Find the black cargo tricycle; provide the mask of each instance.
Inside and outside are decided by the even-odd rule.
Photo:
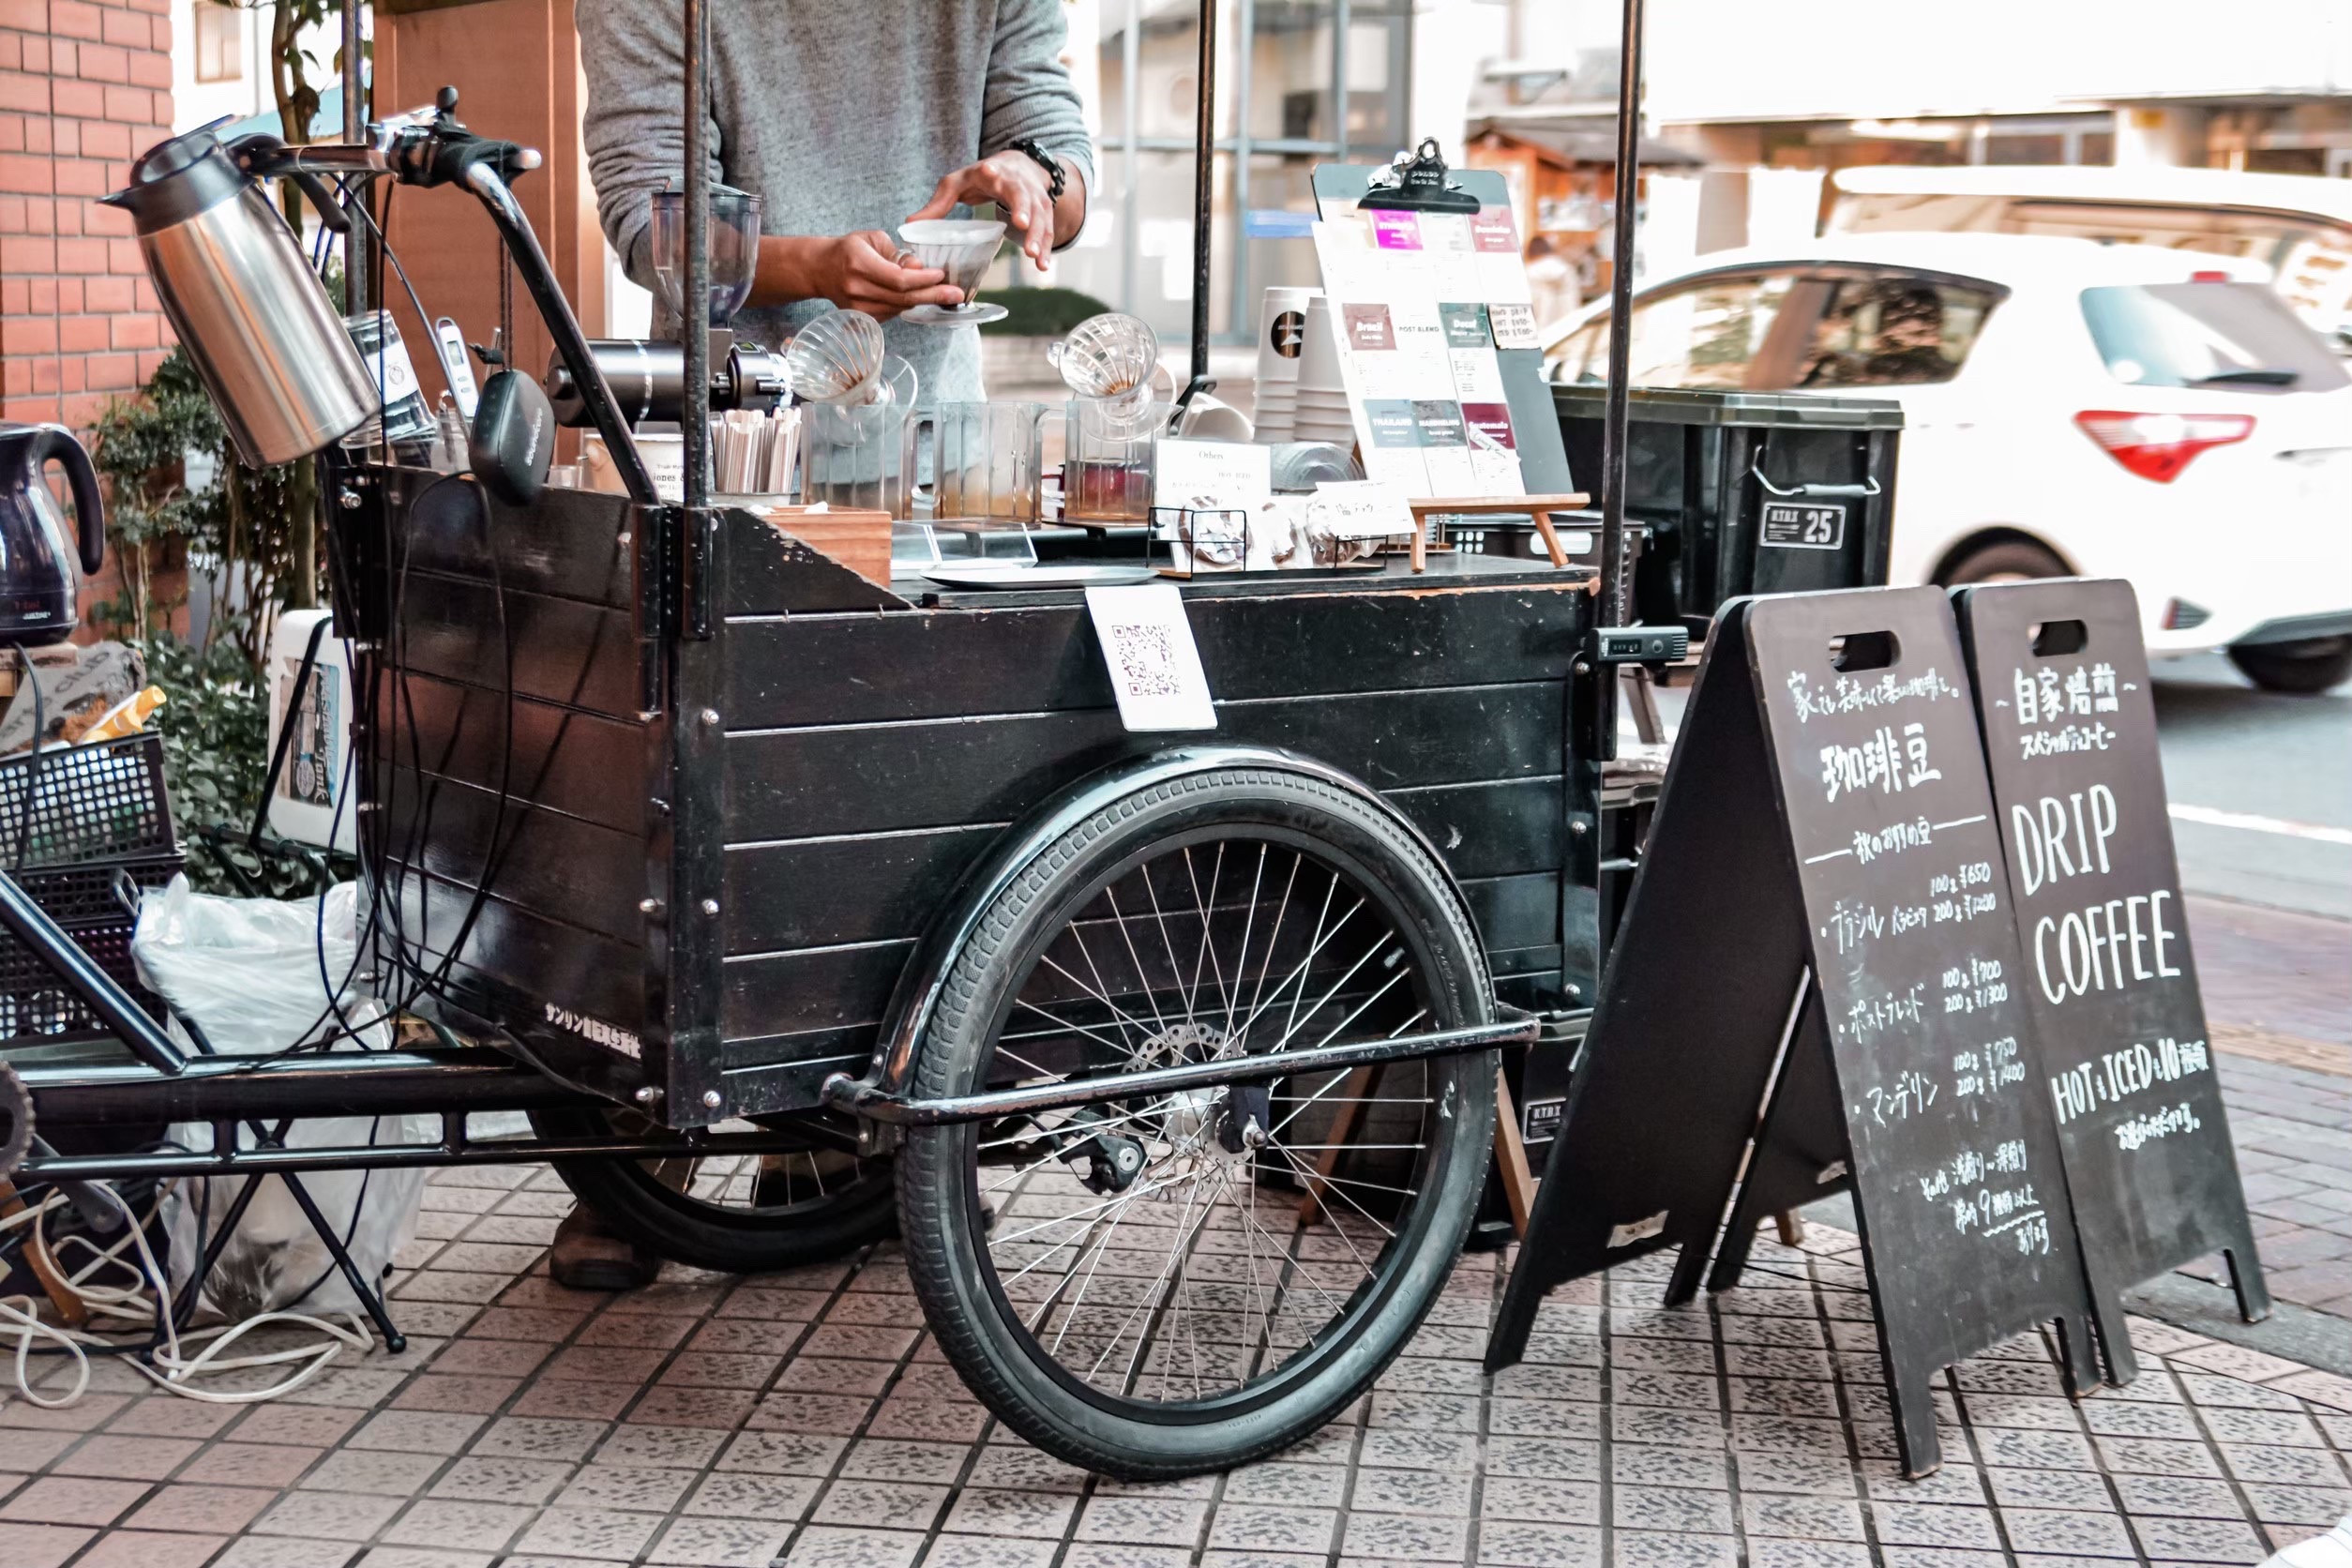
[[[577,1194],[666,1257],[716,1270],[782,1269],[900,1231],[910,1280],[948,1358],[1007,1425],[1063,1458],[1116,1474],[1169,1475],[1229,1465],[1294,1441],[1358,1398],[1432,1308],[1486,1185],[1500,1052],[1589,994],[1597,803],[1590,792],[1591,572],[1464,552],[1366,573],[1193,580],[1182,591],[1217,709],[1214,731],[1175,741],[1124,730],[1081,595],[870,583],[750,511],[710,503],[690,465],[687,505],[661,504],[506,184],[529,158],[469,136],[447,112],[368,145],[298,150],[301,170],[462,185],[490,210],[630,492],[556,490],[510,505],[472,477],[378,461],[324,468],[339,625],[354,650],[364,986],[415,1020],[400,1050],[241,1057],[186,1052],[13,882],[0,878],[0,918],[61,973],[103,1038],[22,1049],[14,1130],[38,1132],[17,1184],[128,1178],[551,1159]],[[283,1146],[288,1117],[439,1113],[435,1143],[328,1149]],[[104,1147],[106,1128],[207,1123],[211,1148]],[[700,332],[687,334],[689,430],[710,371]],[[527,1111],[531,1137],[477,1137],[476,1113]]]

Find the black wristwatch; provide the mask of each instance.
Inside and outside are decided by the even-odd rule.
[[[1011,148],[1028,156],[1047,171],[1049,178],[1049,198],[1058,202],[1064,192],[1066,185],[1066,173],[1060,160],[1055,158],[1034,138],[1024,138],[1012,143]]]

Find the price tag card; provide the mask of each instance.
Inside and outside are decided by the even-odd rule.
[[[1210,690],[1179,590],[1170,582],[1092,587],[1085,590],[1089,611],[1117,700],[1123,728],[1130,732],[1214,730],[1217,726]]]
[[[1221,510],[1256,511],[1272,493],[1271,447],[1248,443],[1216,442],[1169,438],[1157,443],[1153,494],[1154,506]]]

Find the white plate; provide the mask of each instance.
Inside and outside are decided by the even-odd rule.
[[[1138,583],[1155,580],[1158,569],[1146,565],[1090,563],[1048,564],[1002,563],[944,564],[922,570],[921,577],[945,587],[970,589],[1043,589]]]

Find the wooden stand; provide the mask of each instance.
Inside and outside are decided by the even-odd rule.
[[[1417,573],[1425,569],[1425,523],[1430,516],[1484,516],[1529,513],[1555,567],[1563,567],[1570,564],[1548,514],[1553,511],[1581,509],[1589,505],[1590,497],[1579,491],[1514,496],[1418,500],[1408,503],[1417,524],[1410,550],[1412,570]]]

